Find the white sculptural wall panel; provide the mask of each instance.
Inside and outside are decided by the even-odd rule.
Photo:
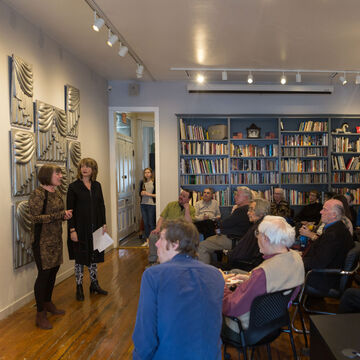
[[[52,162],[56,163],[58,162],[66,162],[66,146],[67,124],[67,119],[65,111],[40,101],[36,101],[36,124],[37,146],[37,159],[41,161]]]
[[[68,159],[69,179],[69,184],[76,180],[77,178],[77,166],[81,159],[81,146],[79,141],[76,141],[68,140]]]
[[[67,116],[68,122],[68,136],[76,138],[78,137],[78,128],[80,116],[80,91],[76,88],[70,85],[65,85],[65,96],[66,100],[65,103],[65,108]]]
[[[26,63],[20,58],[14,55],[13,55],[11,59],[11,121],[11,125],[21,126],[30,129],[33,124],[33,75],[32,66]]]
[[[13,129],[11,132],[11,155],[12,159],[11,163],[12,167],[12,196],[20,196],[29,195],[34,188],[36,183],[35,179],[36,171],[36,150],[34,133]]]

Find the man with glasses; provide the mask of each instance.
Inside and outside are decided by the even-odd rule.
[[[291,213],[291,211],[289,203],[285,200],[284,195],[284,190],[281,188],[274,188],[273,200],[271,203],[271,207],[270,214],[276,216],[281,216],[285,218],[286,219],[290,219]]]
[[[195,225],[200,233],[203,234],[204,238],[205,239],[215,234],[215,223],[221,216],[219,206],[217,201],[213,199],[214,190],[211,188],[205,188],[203,192],[203,199],[195,203]]]

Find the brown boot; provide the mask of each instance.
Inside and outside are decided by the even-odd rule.
[[[65,314],[65,310],[59,309],[50,301],[51,302],[45,302],[44,305],[44,309],[48,312],[52,313],[54,315],[63,315]]]
[[[46,311],[44,310],[45,311],[37,312],[36,317],[36,324],[39,328],[44,329],[52,329],[52,325],[51,324],[48,320],[46,315]]]

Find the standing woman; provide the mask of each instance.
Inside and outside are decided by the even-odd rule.
[[[156,193],[155,183],[152,168],[145,168],[143,172],[143,179],[140,184],[140,190],[141,204],[140,202],[142,216],[144,224],[145,231],[145,235],[146,239],[148,239],[152,230],[156,228],[156,207],[155,203]]]
[[[69,185],[67,196],[67,208],[73,210],[73,217],[68,223],[68,243],[69,259],[75,259],[76,294],[76,298],[79,302],[84,300],[83,284],[84,265],[88,266],[91,282],[90,289],[90,293],[95,293],[107,295],[107,291],[103,290],[99,285],[97,279],[97,263],[104,262],[104,253],[93,249],[93,232],[102,227],[103,233],[107,232],[104,201],[100,183],[96,181],[98,170],[98,166],[95,160],[90,158],[83,158],[78,165],[78,169],[77,180]]]
[[[63,315],[66,311],[58,309],[52,302],[51,299],[57,273],[61,264],[63,259],[62,254],[63,247],[62,240],[62,221],[70,219],[72,215],[72,210],[65,210],[63,200],[60,194],[55,188],[61,184],[62,173],[60,167],[50,164],[45,164],[40,169],[38,175],[38,179],[40,186],[31,193],[29,200],[29,209],[31,218],[34,225],[34,240],[32,246],[34,257],[38,272],[34,287],[37,310],[36,321],[36,325],[42,329],[50,329],[53,327],[47,318],[46,311],[56,315]]]

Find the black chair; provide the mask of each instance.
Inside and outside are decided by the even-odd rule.
[[[340,299],[351,281],[353,276],[359,267],[360,251],[360,243],[355,242],[355,246],[349,251],[345,259],[344,264],[342,269],[314,269],[309,271],[306,275],[303,287],[299,297],[294,303],[296,307],[292,320],[292,327],[296,333],[304,333],[305,346],[308,347],[308,344],[306,334],[310,332],[305,328],[302,313],[302,309],[309,314],[317,314],[336,315],[334,313],[312,309],[306,304],[309,297]],[[315,278],[319,275],[326,279],[329,278],[337,280],[337,285],[338,286],[326,289],[317,289],[310,285]],[[299,311],[300,318],[302,325],[302,330],[296,328],[294,325],[295,317]]]
[[[245,360],[247,359],[247,349],[252,348],[251,359],[255,348],[262,345],[267,345],[268,357],[271,360],[271,354],[270,343],[276,339],[282,332],[287,332],[290,337],[291,345],[295,360],[297,359],[296,350],[292,333],[290,320],[288,310],[288,305],[295,290],[295,288],[257,296],[252,303],[250,311],[250,319],[248,329],[244,330],[239,319],[235,317],[228,317],[237,323],[239,333],[232,331],[225,323],[225,316],[223,322],[222,337],[224,348],[224,359],[230,359],[230,354],[227,353],[227,346],[230,345],[238,349],[240,360],[240,353],[242,352]]]

